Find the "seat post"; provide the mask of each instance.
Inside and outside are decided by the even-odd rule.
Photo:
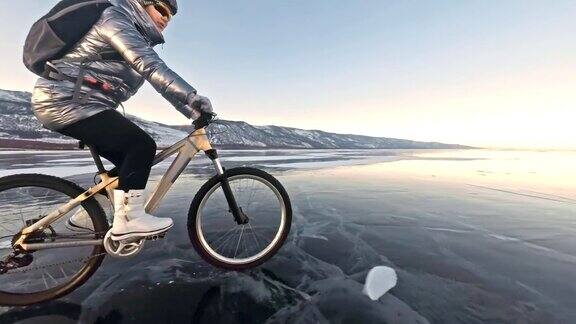
[[[99,174],[107,172],[103,165],[103,163],[99,155],[98,154],[97,149],[92,146],[88,145],[90,151],[98,170],[98,172]]]

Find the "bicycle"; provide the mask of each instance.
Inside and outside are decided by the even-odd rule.
[[[103,208],[93,196],[99,192],[113,200],[113,189],[117,188],[116,167],[107,172],[95,148],[87,145],[97,168],[100,182],[86,190],[69,180],[42,174],[18,174],[0,178],[0,231],[9,233],[0,235],[0,305],[11,306],[28,305],[62,297],[84,284],[98,269],[106,255],[117,257],[131,257],[143,250],[145,241],[157,239],[161,237],[139,237],[129,241],[115,242],[110,239],[110,226]],[[203,113],[201,117],[194,121],[194,130],[186,137],[158,153],[154,159],[153,166],[178,152],[178,154],[147,199],[144,210],[152,214],[175,181],[198,152],[203,151],[212,162],[217,173],[201,186],[191,202],[188,213],[188,234],[194,248],[203,259],[214,266],[228,270],[243,270],[259,266],[273,256],[281,247],[289,234],[292,217],[292,210],[289,196],[280,182],[267,172],[251,167],[223,168],[216,150],[212,146],[205,129],[214,119],[215,114]],[[62,221],[79,208],[88,213],[93,230],[78,232],[71,231]],[[243,189],[250,190],[247,195]]]

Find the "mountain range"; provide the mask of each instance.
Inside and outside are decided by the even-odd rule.
[[[319,130],[307,130],[289,127],[268,125],[264,126],[257,126],[241,121],[233,121],[219,119],[206,128],[209,137],[214,147],[219,148],[242,149],[439,149],[472,148],[464,145],[430,142],[420,142],[403,139],[332,133]],[[0,90],[0,148],[61,149],[71,149],[77,144],[77,140],[43,128],[32,112],[30,105],[31,94],[27,92]],[[166,147],[187,136],[194,129],[189,125],[174,126],[146,120],[132,115],[125,116],[142,128],[154,138],[160,148]]]

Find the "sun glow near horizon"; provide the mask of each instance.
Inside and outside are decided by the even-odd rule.
[[[304,96],[301,109],[291,109],[295,102],[273,102],[266,98],[261,102],[256,98],[246,98],[237,101],[215,98],[215,106],[223,119],[244,121],[254,125],[272,125],[321,130],[336,133],[398,138],[420,141],[439,142],[491,148],[534,149],[576,149],[576,75],[570,72],[576,70],[576,60],[570,58],[563,61],[537,67],[498,72],[497,68],[480,75],[462,74],[459,80],[433,80],[419,83],[402,91],[395,92],[388,90],[386,76],[374,77],[368,81],[371,86],[361,87],[350,86],[355,92],[349,91],[332,100],[328,96],[309,100]],[[149,93],[136,99],[128,107],[129,112],[147,119],[172,124],[183,124],[187,121],[179,116],[170,119],[167,113],[171,108],[149,88]],[[249,109],[260,112],[247,116],[243,113]]]

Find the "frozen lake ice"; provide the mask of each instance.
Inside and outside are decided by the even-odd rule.
[[[434,150],[221,150],[222,164],[228,168],[245,165],[262,168],[278,178],[290,194],[294,211],[294,221],[290,237],[277,256],[259,268],[244,272],[221,271],[204,263],[192,248],[186,232],[187,209],[196,191],[214,171],[208,159],[202,155],[192,162],[167,195],[156,214],[174,218],[175,226],[164,240],[152,243],[136,258],[125,260],[107,258],[95,275],[81,288],[60,300],[26,308],[1,308],[0,322],[121,322],[125,323],[160,322],[227,323],[235,322],[258,323],[329,322],[356,323],[572,323],[576,321],[576,173],[576,152],[544,151]],[[87,151],[0,151],[0,176],[28,172],[38,172],[65,177],[85,187],[91,184],[95,169]],[[367,271],[378,266],[387,266],[396,272],[397,284],[375,302],[363,293]],[[154,168],[147,190],[151,190],[170,161],[166,161]]]

